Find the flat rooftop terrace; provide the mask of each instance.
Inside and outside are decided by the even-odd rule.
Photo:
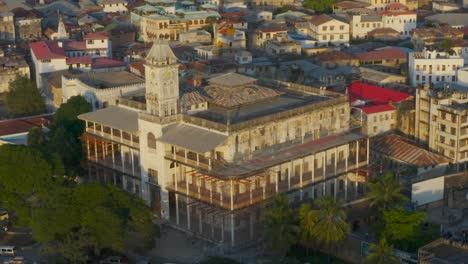
[[[215,122],[225,123],[229,120],[231,124],[234,124],[253,119],[273,114],[316,103],[325,101],[331,99],[328,97],[308,94],[294,93],[289,92],[278,96],[253,103],[239,106],[234,108],[226,108],[215,105],[210,105],[208,109],[203,111],[197,112],[191,115]]]

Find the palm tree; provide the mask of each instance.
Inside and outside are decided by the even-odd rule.
[[[274,251],[282,257],[287,251],[296,241],[296,237],[298,230],[298,228],[295,222],[293,210],[289,206],[289,201],[287,197],[279,194],[278,196],[274,197],[272,206],[270,208],[266,209],[263,218],[263,222],[265,226],[267,239],[273,251]]]
[[[382,238],[379,242],[379,244],[372,244],[370,248],[370,254],[366,257],[365,262],[365,263],[372,264],[399,264],[400,262],[398,258],[395,254],[393,248],[393,246],[388,244],[386,239]]]
[[[398,181],[394,179],[392,173],[389,172],[384,175],[385,176],[374,183],[368,183],[368,188],[369,186],[370,191],[367,196],[372,199],[373,199],[370,204],[372,206],[379,206],[381,209],[383,205],[383,210],[388,210],[395,204],[408,201],[408,198],[401,194],[401,187]]]
[[[329,252],[338,244],[346,239],[346,232],[350,231],[350,227],[346,221],[347,216],[342,207],[343,201],[334,202],[334,199],[328,196],[325,196],[315,201],[315,204],[318,209],[311,209],[309,205],[303,205],[300,210],[299,216],[301,227],[301,237],[307,241],[315,240],[325,248]],[[329,263],[330,261],[330,253],[329,256]]]
[[[310,243],[314,242],[314,230],[316,226],[317,220],[317,215],[315,211],[311,210],[311,204],[307,203],[305,203],[301,205],[301,206],[298,213],[300,233],[300,239],[305,242]],[[307,256],[309,254],[308,250],[310,248],[306,247],[307,252]]]

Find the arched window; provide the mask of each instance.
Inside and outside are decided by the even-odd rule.
[[[156,139],[153,133],[148,133],[147,138],[147,143],[149,148],[156,149]]]

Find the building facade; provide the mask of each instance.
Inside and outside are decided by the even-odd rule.
[[[457,71],[464,66],[464,59],[457,55],[451,55],[446,52],[431,51],[427,49],[421,52],[415,52],[409,53],[408,68],[410,85],[415,86],[428,84],[429,85],[441,82],[451,82],[455,83],[457,80]]]
[[[14,42],[15,40],[15,29],[14,14],[12,13],[0,13],[0,39],[3,41]]]
[[[450,158],[452,163],[463,164],[468,160],[468,112],[466,106],[468,99],[466,87],[454,84],[445,84],[438,87],[431,88],[427,87],[417,89],[416,98],[416,138],[421,142],[425,144],[431,149],[445,156]]]
[[[141,196],[161,217],[177,227],[231,249],[247,246],[261,237],[262,229],[259,220],[264,202],[278,193],[286,193],[294,202],[329,195],[337,199],[352,200],[363,194],[363,185],[366,180],[361,169],[369,163],[369,143],[366,137],[353,129],[347,96],[305,86],[299,86],[286,83],[266,83],[235,73],[229,73],[208,80],[208,84],[192,91],[179,90],[178,68],[177,59],[168,45],[155,44],[148,54],[145,64],[146,88],[143,101],[122,100],[121,105],[82,115],[78,117],[86,122],[86,134],[82,137],[87,154],[91,178],[115,184]],[[301,98],[295,97],[299,93],[303,93]]]

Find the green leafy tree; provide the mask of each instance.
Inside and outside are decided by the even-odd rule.
[[[271,207],[265,210],[263,221],[266,229],[266,234],[271,247],[273,251],[280,255],[280,257],[284,257],[284,255],[291,246],[295,243],[298,230],[294,218],[294,212],[289,206],[289,201],[287,197],[282,195],[274,197],[273,203]]]
[[[370,248],[370,254],[366,257],[365,262],[367,264],[399,264],[400,262],[393,249],[393,246],[389,244],[385,238],[381,238],[378,244],[372,244]]]
[[[454,45],[452,40],[450,39],[443,39],[439,44],[439,50],[445,52],[450,53],[448,54],[453,54],[454,52],[453,47]]]
[[[148,249],[150,237],[154,238],[156,226],[152,222],[152,214],[142,201],[113,186],[94,184],[86,184],[71,187],[63,187],[55,191],[44,204],[33,211],[32,227],[34,239],[45,244],[52,244],[70,239],[67,234],[85,234],[87,239],[79,243],[87,242],[86,248],[93,248],[97,256],[103,248],[109,248],[118,251],[123,250],[124,241],[133,233],[137,234],[142,240],[141,245],[134,246]],[[73,250],[64,249],[57,253],[70,261],[77,256],[62,255]]]
[[[9,83],[9,91],[6,97],[6,105],[8,110],[15,115],[19,116],[23,116],[42,113],[46,111],[44,100],[41,95],[34,81],[29,79],[23,75],[17,75],[15,79]]]
[[[92,111],[92,106],[81,96],[72,96],[66,103],[62,104],[55,114],[54,117],[54,123],[58,123],[62,121],[78,121],[78,115],[86,113]]]
[[[287,5],[284,5],[276,9],[275,14],[275,15],[287,12],[291,10],[291,6]]]
[[[309,232],[310,232],[310,237],[312,237],[329,252],[335,248],[338,244],[346,239],[346,232],[350,232],[350,227],[346,221],[346,212],[342,209],[343,201],[334,202],[334,199],[328,196],[325,196],[314,201],[317,209],[312,209],[306,214],[306,207],[302,213],[307,215],[310,220],[308,221],[314,221],[315,223]],[[329,256],[329,262],[330,260],[330,254]]]
[[[24,226],[29,224],[31,213],[31,207],[36,206],[40,201],[48,196],[50,190],[54,184],[51,175],[51,167],[45,159],[40,151],[24,146],[8,145],[2,145],[0,148],[0,199],[7,209],[14,210],[18,218],[17,225]]]
[[[383,234],[390,242],[394,243],[398,241],[403,241],[408,239],[416,235],[420,229],[424,220],[425,220],[427,216],[426,213],[417,211],[415,212],[410,212],[402,207],[397,207],[392,210],[383,212],[383,217],[384,227]]]
[[[32,147],[35,148],[42,149],[45,145],[47,138],[46,140],[46,135],[41,127],[33,127],[29,132],[27,138],[27,145]]]
[[[81,96],[72,96],[66,103],[62,104],[55,114],[53,120],[53,124],[51,125],[51,129],[48,135],[47,151],[50,153],[55,153],[60,156],[65,169],[68,173],[72,174],[80,170],[80,162],[83,158],[82,153],[82,146],[79,138],[84,131],[84,122],[78,119],[78,115],[92,111],[92,106]]]
[[[319,13],[331,13],[333,9],[333,5],[338,1],[334,0],[305,0],[304,2],[304,6],[307,8],[313,9],[315,11]]]
[[[311,204],[307,203],[305,203],[301,205],[301,206],[298,213],[300,233],[300,239],[305,242],[309,244],[315,242],[315,231],[316,225],[318,221],[318,216],[316,212],[311,209]],[[308,253],[309,248],[307,246],[306,251],[307,249],[307,256],[309,252]]]
[[[367,196],[372,199],[370,206],[376,206],[385,210],[389,210],[393,206],[399,203],[408,201],[408,198],[401,194],[401,186],[399,182],[393,178],[393,174],[389,172],[384,175],[384,176],[379,178],[377,182],[373,183],[368,183],[368,187],[370,191]]]

